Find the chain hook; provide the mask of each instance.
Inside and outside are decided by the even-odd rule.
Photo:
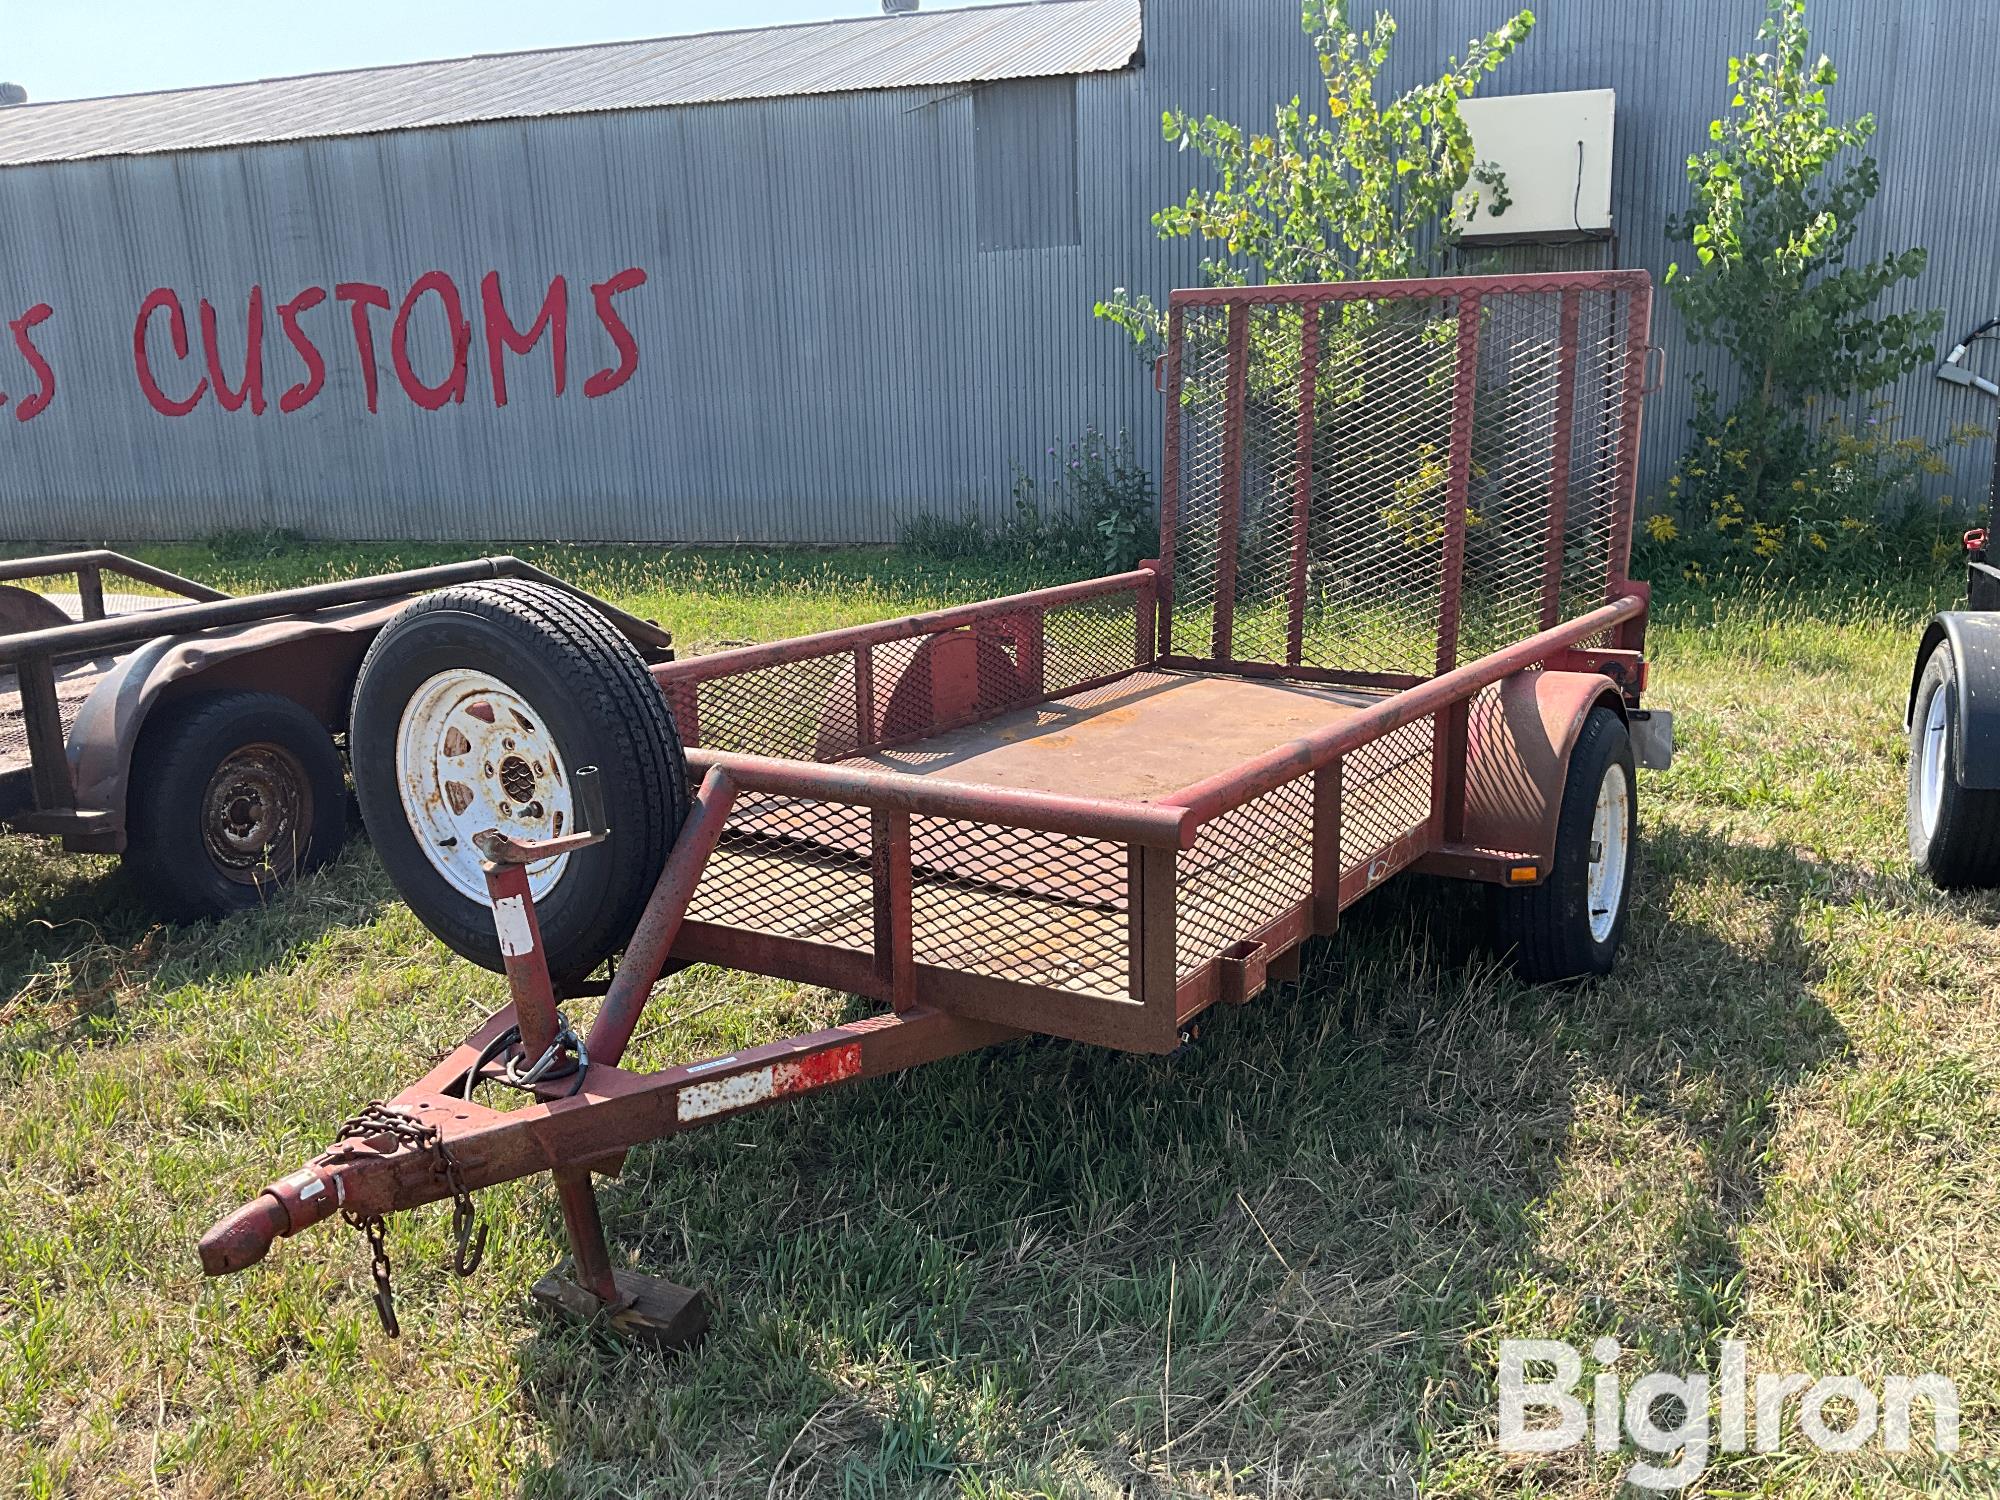
[[[400,1337],[400,1327],[394,1308],[390,1261],[386,1248],[386,1222],[382,1215],[357,1216],[343,1213],[345,1220],[363,1233],[371,1254],[371,1274],[374,1285],[373,1302],[379,1321],[387,1336],[393,1339]]]
[[[452,1194],[453,1203],[451,1224],[454,1241],[453,1271],[460,1278],[471,1276],[482,1262],[489,1226],[478,1222],[471,1194],[465,1186],[458,1166],[440,1140],[435,1147],[438,1168],[446,1178]]]
[[[340,1127],[336,1141],[387,1135],[399,1149],[404,1146],[430,1155],[432,1171],[445,1179],[452,1200],[453,1270],[460,1277],[469,1276],[481,1265],[489,1227],[478,1221],[472,1197],[458,1165],[444,1143],[441,1130],[380,1101],[373,1101]],[[400,1328],[394,1309],[390,1262],[386,1248],[386,1220],[380,1213],[362,1216],[343,1211],[343,1218],[363,1233],[369,1247],[376,1313],[388,1337],[400,1337]]]

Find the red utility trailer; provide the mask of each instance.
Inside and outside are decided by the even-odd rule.
[[[1634,763],[1664,763],[1671,724],[1641,708],[1646,587],[1626,578],[1651,296],[1644,272],[1181,291],[1171,300],[1160,559],[1130,572],[949,610],[647,667],[611,630],[537,585],[483,584],[430,596],[383,632],[361,673],[350,740],[367,820],[405,896],[447,943],[508,973],[513,1000],[410,1088],[350,1120],[334,1147],[218,1222],[200,1244],[210,1274],[236,1271],[336,1209],[370,1232],[388,1322],[383,1214],[453,1198],[462,1271],[478,1258],[470,1193],[542,1170],[555,1176],[575,1258],[537,1290],[553,1303],[672,1344],[700,1331],[696,1294],[611,1267],[589,1180],[635,1146],[781,1099],[1038,1032],[1138,1052],[1170,1052],[1209,1006],[1243,1003],[1297,970],[1303,940],[1336,932],[1343,908],[1406,868],[1492,884],[1503,939],[1530,980],[1606,971],[1625,923],[1636,825]],[[658,1072],[618,1064],[661,975],[698,962],[823,984],[880,1002],[871,1018]],[[587,1029],[563,1007],[601,995]],[[608,938],[579,913],[621,913]],[[616,948],[608,980],[589,975]]]

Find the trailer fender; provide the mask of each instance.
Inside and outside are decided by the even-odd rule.
[[[1477,848],[1532,856],[1540,872],[1546,874],[1571,753],[1588,715],[1601,704],[1626,717],[1628,711],[1620,690],[1610,679],[1598,673],[1544,670],[1519,673],[1475,696],[1469,715],[1464,843]]]
[[[1039,634],[1018,617],[1004,616],[969,627],[924,638],[905,662],[881,666],[872,685],[871,723],[861,725],[858,714],[859,690],[854,664],[846,664],[835,680],[821,714],[813,757],[824,762],[852,755],[858,747],[915,738],[977,719],[994,704],[1009,705],[1041,696],[1038,662]]]
[[[70,618],[60,607],[41,595],[26,589],[0,585],[0,636],[60,627],[70,623]]]
[[[1926,663],[1940,642],[1948,642],[1957,690],[1957,711],[1951,720],[1954,732],[1952,763],[1957,767],[1959,785],[1972,789],[2000,789],[2000,613],[1956,611],[1937,614],[1926,630],[1913,665],[1903,722],[1908,730],[1917,688]]]
[[[124,814],[133,753],[146,719],[157,705],[189,692],[227,688],[269,691],[299,702],[333,733],[344,725],[347,703],[361,657],[379,629],[408,601],[399,599],[321,611],[307,617],[285,617],[211,631],[192,638],[165,637],[145,643],[120,661],[96,686],[78,714],[67,741],[78,806],[111,810],[114,824],[108,832],[69,836],[66,846],[85,852],[122,853],[126,846]]]

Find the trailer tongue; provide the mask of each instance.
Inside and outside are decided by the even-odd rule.
[[[573,1257],[536,1290],[550,1304],[672,1346],[697,1336],[705,1319],[696,1293],[612,1267],[590,1180],[634,1146],[769,1104],[1037,1032],[1136,1052],[1171,1052],[1209,1006],[1250,1001],[1369,889],[1411,866],[1495,886],[1502,939],[1530,980],[1604,973],[1623,933],[1636,829],[1634,762],[1661,763],[1671,729],[1641,708],[1646,587],[1626,579],[1651,290],[1643,272],[1178,292],[1171,302],[1161,560],[1127,574],[652,668],[527,585],[475,585],[385,629],[357,690],[356,724],[404,749],[356,752],[357,784],[374,828],[398,798],[415,832],[390,866],[412,907],[449,943],[506,973],[512,1000],[410,1089],[357,1115],[332,1148],[216,1224],[200,1244],[209,1274],[236,1271],[335,1211],[370,1233],[384,1323],[394,1329],[380,1223],[388,1212],[453,1199],[460,1271],[478,1262],[471,1194],[543,1170],[555,1177]],[[620,1064],[659,978],[696,962],[838,987],[882,1003],[870,1018],[718,1058],[642,1073]],[[455,752],[455,740],[401,732],[446,703],[534,751]],[[536,836],[451,821],[537,808]],[[454,620],[485,621],[478,661],[453,658]],[[475,872],[486,893],[472,932],[462,889]],[[476,1097],[489,1084],[529,1096],[504,1111]],[[613,950],[622,953],[607,983],[580,979]],[[630,912],[595,938],[586,915]],[[565,1008],[602,995],[587,1028]]]

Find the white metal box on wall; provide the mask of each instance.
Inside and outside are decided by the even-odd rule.
[[[1471,98],[1458,105],[1473,142],[1478,200],[1463,227],[1468,239],[1609,235],[1613,226],[1611,204],[1614,91],[1601,89]],[[1497,180],[1488,180],[1488,165],[1498,171]]]

